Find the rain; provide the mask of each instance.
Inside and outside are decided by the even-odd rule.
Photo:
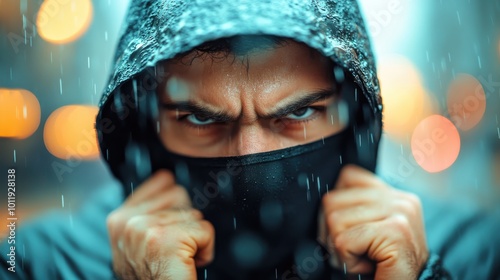
[[[213,158],[209,145],[232,146],[247,140],[233,131],[223,139],[212,139],[204,128],[196,127],[192,135],[184,136],[178,143],[187,144],[201,138],[205,141],[198,149],[187,149],[177,154],[167,148],[161,137],[169,128],[158,99],[146,97],[157,89],[170,93],[168,98],[179,103],[191,100],[194,85],[153,65],[153,61],[164,53],[152,51],[156,43],[149,40],[164,31],[153,19],[136,28],[151,29],[144,38],[133,39],[121,50],[116,49],[129,1],[52,1],[56,6],[43,9],[42,5],[51,1],[20,0],[2,4],[0,15],[0,113],[3,120],[10,108],[15,108],[21,117],[0,125],[0,174],[11,168],[16,168],[17,213],[20,224],[54,210],[59,211],[58,224],[69,234],[78,234],[84,221],[80,209],[93,213],[88,201],[101,199],[111,204],[112,197],[136,196],[139,187],[158,169],[170,167],[178,185],[197,186],[187,190],[193,205],[213,220],[220,218],[221,228],[234,235],[224,241],[232,265],[241,266],[243,271],[260,267],[273,252],[273,242],[281,241],[273,235],[284,228],[299,232],[290,220],[294,213],[297,219],[306,215],[308,205],[319,205],[322,196],[333,190],[336,182],[321,174],[313,168],[304,172],[292,161],[277,167],[270,164],[265,170],[252,167],[259,157],[242,158],[229,148],[223,151],[236,161],[235,166],[222,161],[210,170],[205,152]],[[464,201],[487,213],[494,212],[500,200],[500,44],[500,1],[360,0],[376,59],[377,77],[365,69],[354,74],[348,70],[365,65],[365,54],[353,52],[342,42],[328,50],[330,54],[351,59],[348,65],[334,66],[330,74],[340,86],[351,80],[380,89],[383,107],[367,97],[363,87],[339,88],[339,100],[326,108],[324,125],[336,133],[348,130],[358,158],[354,162],[346,155],[347,147],[323,161],[339,168],[352,163],[368,168],[371,157],[378,156],[376,174],[385,182],[394,187],[454,202]],[[304,277],[321,274],[326,263],[315,258],[316,243],[303,243],[284,253],[292,256],[295,268],[272,265],[270,276],[281,280],[289,269],[290,275]],[[283,150],[282,154],[265,154],[278,161],[288,158],[288,145],[319,140],[324,147],[329,143],[322,131],[302,123],[290,141],[284,140],[287,130],[278,124],[261,135],[272,135]],[[125,132],[119,135],[124,140],[121,154],[108,147],[100,150],[97,142],[107,133],[95,133],[95,127],[121,132],[125,125],[132,125],[149,142],[138,144],[131,140],[134,136]],[[363,102],[373,102],[372,107],[382,111],[383,131],[378,153],[371,151],[380,135],[365,126],[348,126],[360,120],[370,122],[372,108],[362,108]],[[101,96],[117,86],[121,93],[109,102],[115,118],[96,121],[98,109],[105,101]],[[60,12],[69,14],[68,34],[58,34],[50,21]],[[150,79],[133,78],[128,84],[121,82],[146,65]],[[23,243],[19,259],[28,261],[31,248]],[[431,142],[442,132],[446,132],[446,143]],[[176,108],[172,117],[181,120],[186,113]],[[203,279],[211,279],[211,269],[201,269]],[[183,160],[177,163],[165,160],[166,154]],[[170,48],[180,51],[186,45],[173,43]],[[345,274],[350,271],[345,262],[338,269]],[[360,113],[353,115],[352,104],[358,104]],[[318,5],[318,13],[328,13],[328,8]],[[250,42],[245,43],[251,49],[253,43],[266,45],[267,41]],[[0,193],[3,204],[7,199],[7,190]],[[119,162],[112,170],[105,161]],[[302,206],[300,210],[290,207],[290,201]],[[285,195],[296,191],[298,200]],[[235,53],[246,53],[246,48],[237,48]],[[431,242],[438,243],[437,235],[429,237]],[[72,10],[65,2],[79,4]],[[331,21],[339,21],[339,15],[331,15]],[[192,163],[200,158],[195,153],[202,153],[200,164]],[[388,8],[397,1],[398,9]],[[132,95],[121,94],[129,88]],[[75,126],[82,127],[78,132],[72,130]],[[151,130],[156,138],[149,139]],[[206,172],[198,178],[196,172]],[[193,29],[200,34],[206,31]]]

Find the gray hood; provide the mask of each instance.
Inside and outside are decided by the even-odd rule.
[[[113,173],[126,185],[134,184],[133,180],[123,175],[131,173],[126,169],[132,165],[150,165],[141,145],[129,145],[139,142],[144,133],[141,129],[141,115],[137,109],[142,106],[136,88],[141,87],[150,93],[157,85],[155,65],[160,61],[172,58],[177,54],[185,52],[205,42],[223,37],[238,35],[266,34],[287,37],[306,44],[330,58],[343,69],[346,75],[356,89],[351,92],[364,107],[362,115],[354,126],[354,141],[365,150],[358,153],[362,155],[369,152],[372,163],[376,157],[381,132],[382,120],[381,114],[382,108],[374,59],[365,25],[356,0],[233,0],[229,1],[215,0],[132,0],[122,31],[115,57],[113,72],[101,100],[96,125],[102,154],[109,164]],[[132,100],[124,101],[116,96],[128,91],[133,91]],[[148,166],[137,171],[140,177],[146,176],[153,170]],[[374,164],[365,164],[370,169],[375,169]]]

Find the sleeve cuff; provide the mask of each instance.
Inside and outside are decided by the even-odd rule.
[[[418,276],[418,280],[451,280],[452,278],[451,276],[442,265],[442,263],[441,259],[438,255],[434,254],[431,253],[429,258],[427,261],[425,266],[421,272],[419,278]]]

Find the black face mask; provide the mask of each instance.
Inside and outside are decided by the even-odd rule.
[[[347,143],[352,143],[352,131],[346,130],[321,140],[306,144],[274,151],[241,156],[212,158],[194,158],[175,154],[158,145],[156,151],[151,153],[153,162],[161,162],[162,167],[175,171],[176,182],[188,189],[194,207],[202,211],[206,220],[212,223],[216,231],[215,252],[215,260],[206,268],[198,268],[198,279],[218,279],[277,279],[317,279],[322,279],[328,269],[326,252],[316,241],[318,235],[317,228],[319,208],[322,196],[333,188],[342,165],[346,163]]]
[[[160,141],[156,132],[157,101],[153,93],[139,103],[138,114],[130,118],[135,122],[122,124],[134,132],[119,137],[131,137],[125,146],[112,150],[125,151],[123,158],[113,153],[107,158],[123,185],[125,198],[157,169],[168,169],[174,171],[177,182],[188,190],[194,207],[202,211],[205,218],[212,223],[215,229],[215,259],[207,268],[198,268],[198,279],[342,279],[344,273],[333,269],[328,263],[329,257],[324,248],[317,243],[319,209],[322,196],[334,187],[342,165],[355,164],[374,172],[375,168],[380,130],[371,116],[368,104],[357,100],[353,83],[343,83],[341,96],[348,104],[350,121],[344,130],[330,137],[311,143],[274,151],[235,157],[205,158],[196,158],[179,155],[167,150]]]

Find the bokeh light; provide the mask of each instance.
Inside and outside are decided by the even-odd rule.
[[[451,121],[455,124],[456,127],[464,131],[469,130],[477,125],[481,121],[486,109],[486,98],[484,90],[480,82],[472,76],[467,74],[459,74],[456,78],[450,85],[448,89],[447,104]]]
[[[412,153],[417,163],[425,170],[432,173],[443,171],[452,165],[456,160],[460,151],[460,137],[457,129],[449,119],[439,115],[433,115],[426,118],[419,123],[412,134],[411,145]]]
[[[384,104],[383,121],[384,119],[384,130],[390,137],[403,139],[410,135],[419,121],[433,113],[435,105],[432,99],[427,93],[423,85],[420,73],[414,65],[407,59],[401,56],[389,56],[391,57],[382,58],[378,67],[378,74],[381,86],[381,92]]]
[[[42,4],[38,13],[36,23],[38,32],[43,39],[49,42],[57,44],[62,44],[74,41],[84,34],[88,28],[92,20],[93,10],[91,0],[45,0]]]
[[[37,129],[40,123],[41,112],[40,105],[35,95],[28,91],[23,89],[12,89],[0,88],[0,137],[23,139],[32,135]]]
[[[62,159],[71,159],[73,158],[85,160],[91,160],[99,158],[99,152],[95,130],[94,126],[98,108],[94,106],[76,105],[70,105],[61,107],[52,113],[47,120],[44,129],[44,138],[45,146],[52,155]]]

